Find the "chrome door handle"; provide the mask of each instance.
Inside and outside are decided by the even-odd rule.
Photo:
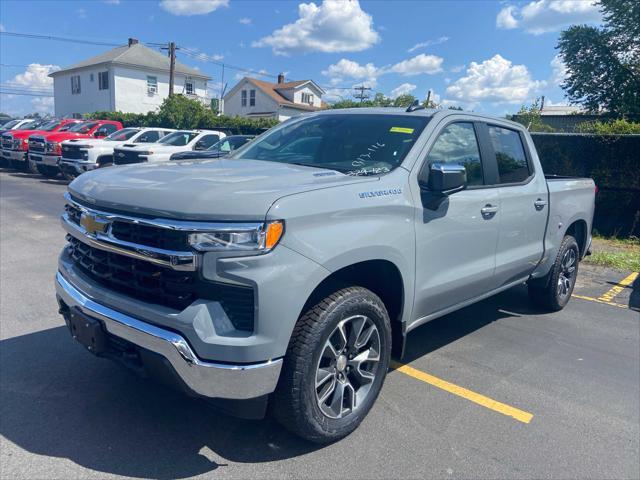
[[[486,204],[481,210],[482,215],[486,217],[492,216],[498,211],[498,207],[490,204]]]
[[[534,203],[535,209],[538,211],[542,210],[547,204],[548,202],[545,200],[541,199],[537,199]]]

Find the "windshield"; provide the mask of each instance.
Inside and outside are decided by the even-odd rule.
[[[39,120],[35,120],[27,122],[16,129],[17,130],[31,130],[36,128],[43,122]]]
[[[2,128],[5,129],[10,129],[20,122],[20,120],[11,120],[2,125]]]
[[[39,129],[43,131],[53,131],[56,127],[60,125],[61,121],[55,120],[47,123],[40,127]]]
[[[121,130],[117,131],[106,137],[102,140],[109,141],[124,141],[130,139],[134,135],[140,131],[135,128],[126,128]]]
[[[70,132],[81,133],[86,133],[88,132],[97,125],[97,122],[84,122],[75,125],[67,130]]]
[[[184,146],[190,143],[195,137],[199,135],[199,132],[183,131],[178,131],[169,134],[162,138],[158,143],[166,145],[177,146]]]
[[[399,166],[429,121],[429,117],[420,116],[385,114],[323,114],[308,117],[285,124],[253,142],[235,154],[235,158],[260,160],[303,165],[334,170],[351,175],[376,175],[389,172]]]
[[[243,145],[248,142],[252,138],[248,137],[226,137],[213,145],[206,150],[225,153],[235,150]]]

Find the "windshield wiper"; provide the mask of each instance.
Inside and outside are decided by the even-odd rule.
[[[285,162],[278,162],[280,163],[284,163],[294,165],[304,166],[309,167],[316,168],[324,170],[335,171],[345,174],[348,170],[331,167],[324,167],[314,164],[310,164],[302,162],[292,162],[289,161]]]

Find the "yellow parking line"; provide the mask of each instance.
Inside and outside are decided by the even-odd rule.
[[[626,309],[631,307],[627,305],[622,304],[609,301],[605,301],[597,298],[575,294],[572,294],[572,297],[580,299],[594,302],[598,303]]]
[[[638,272],[634,272],[629,275],[623,279],[601,296],[598,299],[605,302],[610,302],[628,286],[632,284],[638,276]]]
[[[401,363],[391,361],[391,368],[419,380],[480,405],[515,419],[523,423],[529,424],[533,416],[532,414],[497,401],[490,398],[454,384]]]

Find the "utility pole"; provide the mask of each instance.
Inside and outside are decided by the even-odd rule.
[[[175,42],[170,42],[168,47],[170,60],[170,67],[169,90],[169,96],[172,96],[174,92],[175,74],[175,64],[176,46]]]
[[[369,95],[364,93],[366,91],[371,90],[371,87],[365,87],[364,84],[358,87],[354,87],[354,91],[355,90],[360,92],[354,95],[355,98],[360,100],[361,104],[364,100],[369,98]]]

